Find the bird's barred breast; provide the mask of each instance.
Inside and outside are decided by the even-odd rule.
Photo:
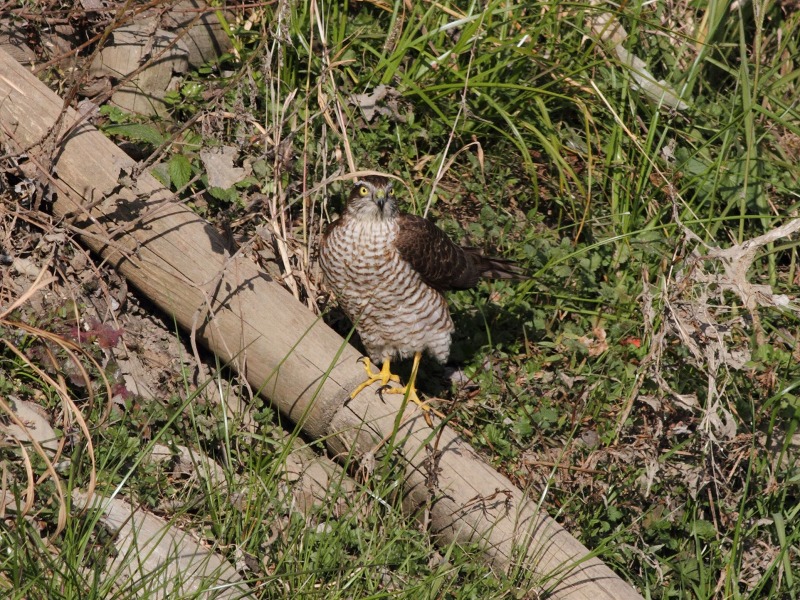
[[[377,361],[398,356],[407,357],[418,351],[426,350],[442,363],[449,357],[451,335],[454,329],[445,299],[439,292],[425,284],[417,273],[394,249],[393,242],[398,227],[392,222],[375,222],[369,223],[349,222],[333,229],[320,250],[320,263],[328,283],[333,289],[343,309],[354,323],[371,359]]]

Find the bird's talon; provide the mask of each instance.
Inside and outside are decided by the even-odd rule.
[[[382,403],[386,402],[383,395],[386,390],[391,389],[389,385],[382,385],[382,386],[378,388],[377,393]]]
[[[399,382],[399,376],[390,372],[390,362],[388,359],[384,360],[383,365],[380,371],[373,371],[371,360],[367,357],[361,357],[357,359],[363,363],[367,376],[367,380],[362,383],[351,393],[350,398],[354,398],[367,387],[376,382],[381,382],[382,387],[388,387],[389,381]]]
[[[432,409],[428,408],[427,409],[423,409],[423,416],[426,423],[428,427],[433,427],[433,422],[431,416],[431,410]]]

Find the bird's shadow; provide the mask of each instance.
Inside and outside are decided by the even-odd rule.
[[[450,310],[455,326],[455,331],[453,335],[449,365],[456,367],[474,363],[477,357],[491,353],[496,348],[507,349],[524,346],[527,332],[530,337],[532,314],[520,307],[511,308],[489,301],[487,293],[480,291],[471,291],[472,301],[467,305]]]

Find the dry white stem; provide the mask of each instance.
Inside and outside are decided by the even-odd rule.
[[[707,398],[704,417],[701,426],[710,441],[732,438],[736,432],[735,420],[730,410],[725,407],[725,391],[730,377],[728,370],[744,370],[752,357],[747,335],[735,337],[735,332],[747,330],[750,326],[748,321],[730,305],[730,292],[739,299],[752,318],[752,325],[758,338],[762,336],[758,308],[776,308],[798,312],[798,305],[786,295],[775,294],[769,285],[751,283],[747,279],[747,274],[761,248],[800,231],[800,219],[794,219],[762,235],[724,249],[707,244],[681,222],[675,206],[674,217],[685,238],[685,243],[693,245],[688,257],[671,272],[671,282],[664,281],[662,296],[668,314],[661,328],[678,337],[691,354],[693,364],[707,375]],[[663,378],[657,377],[658,381],[664,383]]]

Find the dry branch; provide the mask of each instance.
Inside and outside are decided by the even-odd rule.
[[[80,233],[82,241],[120,271],[139,290],[227,362],[239,370],[286,415],[300,424],[309,436],[326,439],[333,454],[370,457],[381,442],[403,456],[407,464],[404,505],[411,513],[428,515],[431,533],[442,543],[482,543],[488,561],[507,571],[519,566],[532,570],[551,597],[597,600],[641,597],[547,515],[540,514],[536,503],[488,465],[448,427],[428,429],[420,412],[410,407],[397,427],[398,401],[379,402],[377,396],[366,392],[345,405],[345,398],[363,377],[357,352],[248,260],[228,254],[224,243],[210,225],[177,202],[147,173],[132,179],[136,164],[110,141],[87,124],[80,124],[54,145],[43,143],[62,110],[62,101],[4,53],[0,52],[0,133],[9,152],[29,154],[49,180],[56,197],[53,212]],[[66,124],[76,123],[76,113],[68,111]],[[53,166],[46,150],[55,147]]]

